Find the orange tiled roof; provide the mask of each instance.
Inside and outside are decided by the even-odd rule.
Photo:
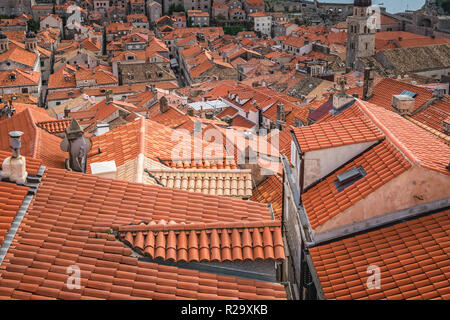
[[[166,299],[287,299],[283,285],[201,272],[138,260],[126,246],[106,230],[117,230],[119,226],[142,221],[160,220],[198,223],[239,222],[245,215],[250,222],[269,218],[267,206],[256,203],[191,193],[179,190],[113,180],[50,168],[46,172],[32,204],[0,269],[0,299]],[[66,290],[67,268],[76,264],[81,270],[81,289]]]
[[[240,115],[238,115],[234,117],[232,122],[232,126],[243,128],[247,128],[250,129],[255,127],[256,125],[256,124],[248,120]]]
[[[41,73],[37,72],[27,69],[16,69],[12,70],[8,70],[0,71],[0,87],[17,86],[37,86],[41,78]],[[15,73],[16,78],[11,80],[10,76]]]
[[[450,176],[450,172],[445,168],[450,162],[450,147],[430,133],[395,113],[364,101],[359,101],[358,104],[361,109],[378,127],[382,129],[388,139],[390,139],[401,152],[411,161],[425,168],[439,172]]]
[[[416,86],[403,82],[387,78],[385,78],[378,83],[374,88],[373,97],[367,101],[371,103],[384,108],[394,111],[394,109],[392,106],[392,96],[397,95],[401,93],[405,90],[407,90],[418,94],[415,100],[415,111],[433,97],[433,93],[431,89],[424,88]]]
[[[9,50],[5,52],[0,54],[0,61],[10,60],[15,61],[26,66],[30,68],[33,68],[36,61],[38,59],[38,55],[36,53],[23,49],[17,42],[10,40],[9,43]]]
[[[307,190],[301,197],[305,209],[312,228],[314,229],[340,213],[368,195],[386,183],[410,168],[411,165],[396,148],[387,141],[384,141],[370,150],[361,155],[353,161],[329,176],[320,183]],[[338,191],[334,184],[338,175],[350,170],[362,166],[367,175],[342,191]]]
[[[71,124],[72,119],[54,119],[56,120],[52,120],[40,122],[36,123],[38,127],[39,127],[52,134],[59,133],[64,133],[66,128]]]
[[[62,67],[52,74],[51,74],[49,78],[48,89],[76,88],[76,82],[74,72],[75,70],[67,65],[64,67]]]
[[[450,300],[450,277],[448,253],[450,249],[449,224],[450,210],[442,212],[436,213],[337,241],[310,249],[311,256],[321,284],[326,299],[368,299],[372,300],[387,299],[391,300],[420,299],[426,300],[437,299]],[[367,282],[369,275],[367,268],[372,265],[379,266],[381,273],[381,289],[368,289]]]
[[[185,123],[190,120],[189,116],[183,113],[179,110],[176,108],[169,106],[168,110],[164,113],[160,113],[160,112],[155,115],[150,117],[149,119],[164,125],[170,128],[174,129]]]
[[[226,108],[216,116],[219,119],[221,119],[225,117],[226,116],[234,116],[239,111],[232,107],[228,107]]]
[[[190,262],[238,261],[271,260],[285,260],[280,221],[265,221],[195,224],[179,224],[172,221],[164,224],[143,224],[123,226],[119,227],[119,238],[140,254],[155,259]]]
[[[382,132],[370,121],[364,117],[352,117],[354,118],[342,119],[336,119],[332,121],[305,127],[295,128],[293,131],[300,146],[302,152],[331,148],[352,144],[376,141],[382,139],[384,136]]]
[[[35,105],[32,104],[20,103],[12,101],[12,106],[15,110],[15,115],[14,113],[13,117],[18,114],[25,110],[30,108],[31,109],[34,111],[41,113],[44,115],[48,115],[47,114],[46,110]],[[5,115],[1,117],[0,116],[0,120],[3,120],[7,118],[7,116]],[[4,100],[6,97],[5,96],[4,94]]]
[[[189,70],[190,73],[193,78],[199,77],[200,76],[204,73],[210,69],[215,65],[208,60],[205,60],[204,62],[200,64]]]
[[[173,155],[180,158],[173,159],[172,150],[178,145],[179,141],[172,141],[172,135],[178,139],[182,137],[189,139],[192,143],[199,143],[204,147],[209,144],[205,141],[197,142],[196,138],[190,136],[186,136],[181,132],[177,135],[173,129],[156,122],[141,118],[138,120],[127,124],[101,135],[92,138],[93,145],[92,150],[96,150],[99,146],[102,153],[91,156],[88,160],[89,163],[97,162],[110,161],[114,160],[117,167],[137,158],[139,154],[143,154],[147,158],[158,161],[164,161],[166,165],[170,167],[199,169],[217,166],[217,168],[236,168],[236,164],[225,161],[226,150],[223,158],[209,159],[204,159],[202,154],[198,154],[197,148],[191,148],[192,153],[187,160],[182,154]]]
[[[24,156],[42,160],[43,165],[58,168],[65,168],[65,158],[66,154],[60,150],[60,145],[61,139],[37,127],[36,123],[42,121],[47,121],[52,118],[40,112],[35,111],[31,109],[26,109],[12,118],[0,121],[0,149],[5,150],[10,150],[9,143],[9,137],[8,133],[11,131],[20,131],[24,132],[22,139],[22,145],[21,152]]]
[[[432,128],[441,132],[444,132],[444,127],[442,123],[445,120],[450,116],[450,103],[446,101],[442,100],[432,105],[412,116],[412,118]]]
[[[262,203],[270,203],[272,206],[274,214],[276,219],[281,220],[282,212],[282,202],[283,204],[282,193],[283,187],[281,179],[278,175],[271,175],[257,186],[254,190],[250,200]]]
[[[28,187],[18,185],[0,181],[0,204],[1,202],[0,211],[0,248],[3,244],[3,242],[15,218],[18,211],[21,206],[24,199],[28,192]]]
[[[250,17],[268,17],[269,15],[267,13],[263,12],[255,12],[247,15]]]

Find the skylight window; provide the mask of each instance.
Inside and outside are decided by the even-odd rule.
[[[347,171],[337,176],[337,180],[334,181],[335,186],[340,193],[342,191],[353,184],[367,175],[367,174],[363,167],[358,167]]]
[[[412,97],[410,98],[414,98],[418,96],[418,94],[417,93],[406,90],[405,90],[400,94],[402,95],[406,95]]]

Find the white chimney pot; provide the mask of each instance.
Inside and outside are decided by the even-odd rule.
[[[9,133],[10,137],[10,145],[13,150],[13,154],[9,157],[4,160],[2,165],[2,169],[1,176],[4,178],[8,178],[9,180],[18,184],[24,184],[27,178],[28,174],[26,170],[26,160],[24,156],[20,155],[20,150],[21,144],[20,137],[24,134],[19,131],[13,131]]]

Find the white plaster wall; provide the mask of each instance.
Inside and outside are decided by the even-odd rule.
[[[360,154],[365,150],[376,143],[378,141],[348,145],[339,147],[306,152],[304,156],[305,165],[304,172],[304,188],[327,175],[353,158]]]

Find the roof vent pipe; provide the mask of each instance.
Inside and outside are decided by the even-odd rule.
[[[13,131],[9,133],[10,139],[10,147],[12,150],[12,155],[4,160],[2,167],[2,171],[1,176],[4,178],[8,178],[9,180],[18,184],[24,184],[27,178],[28,174],[26,171],[26,158],[20,155],[21,141],[21,137],[24,133],[20,131]]]

